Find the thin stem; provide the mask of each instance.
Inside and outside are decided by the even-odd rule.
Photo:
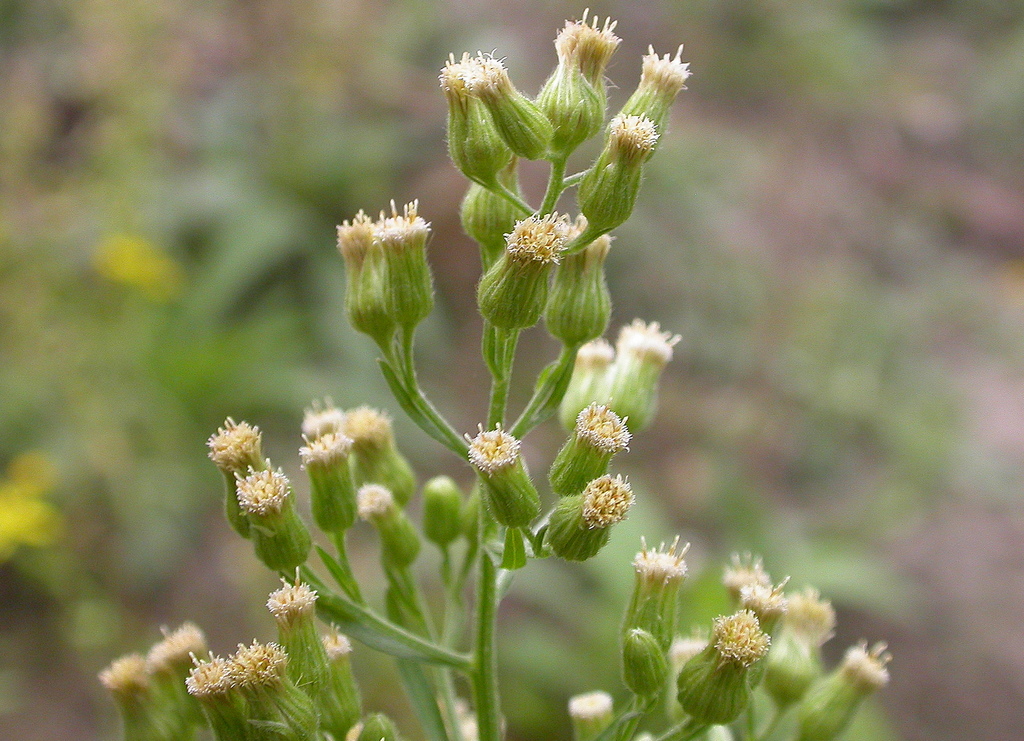
[[[480,741],[499,741],[501,737],[501,719],[497,678],[497,666],[495,645],[497,608],[498,604],[496,585],[497,569],[486,549],[480,548],[477,595],[476,632],[474,638],[473,666],[471,676]]]
[[[521,211],[524,216],[528,216],[534,213],[533,208],[519,196],[501,183],[498,183],[494,186],[486,186],[489,190],[503,198]]]
[[[538,384],[531,398],[509,432],[514,436],[521,439],[525,434],[551,414],[561,401],[570,378],[578,346],[563,345],[559,358],[542,371]]]
[[[551,160],[551,168],[547,187],[542,204],[537,214],[539,216],[544,216],[552,212],[556,205],[558,200],[565,188],[563,179],[566,167],[567,159],[566,155],[555,159]]]
[[[614,741],[630,741],[634,736],[639,725],[645,714],[649,709],[652,703],[634,695],[629,706],[629,711],[626,717],[616,729],[614,737]]]
[[[492,372],[493,373],[488,415],[488,429],[492,429],[499,425],[504,423],[504,419],[510,386],[511,372],[520,330],[516,329],[508,330],[494,327],[495,354],[497,363]]]
[[[345,577],[339,580],[339,585],[348,595],[352,599],[361,604],[365,603],[357,581],[351,568],[347,553],[346,538],[346,531],[342,530],[331,534],[331,538],[336,548],[337,556],[336,560],[340,570],[339,576],[343,575]]]
[[[585,170],[566,177],[563,179],[562,184],[563,190],[573,186],[577,184],[581,181],[588,171]]]
[[[709,724],[700,722],[690,718],[674,726],[661,735],[656,737],[655,741],[690,741],[698,736],[708,728]]]

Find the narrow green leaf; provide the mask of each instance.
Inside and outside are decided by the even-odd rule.
[[[424,669],[418,662],[408,659],[399,659],[396,664],[408,698],[428,740],[433,741],[450,741],[436,698],[437,694],[433,685]]]
[[[522,532],[519,528],[509,527],[506,531],[503,555],[501,567],[508,570],[516,570],[525,566],[527,562],[527,556]]]

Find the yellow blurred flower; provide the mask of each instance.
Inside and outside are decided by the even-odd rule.
[[[63,531],[63,522],[59,511],[51,504],[41,498],[55,486],[56,474],[52,462],[39,452],[32,451],[17,456],[9,465],[6,476],[0,483],[0,562],[7,560],[19,546],[44,547],[53,544]]]
[[[155,301],[167,301],[176,296],[181,290],[184,280],[184,274],[180,265],[151,241],[138,235],[114,234],[106,237],[99,243],[93,257],[93,264],[98,273],[106,279],[138,289]]]

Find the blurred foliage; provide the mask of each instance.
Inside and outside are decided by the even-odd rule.
[[[1010,0],[711,0],[703,3],[602,4],[622,25],[648,29],[660,52],[684,41],[696,74],[645,186],[635,218],[619,235],[608,266],[619,324],[641,315],[685,336],[663,393],[660,422],[635,443],[628,465],[637,487],[657,499],[583,572],[550,568],[519,591],[518,608],[538,621],[509,614],[511,668],[522,693],[504,699],[520,735],[552,738],[569,693],[617,683],[610,651],[638,532],[689,527],[698,547],[687,615],[701,620],[717,609],[717,574],[701,570],[735,548],[759,550],[775,573],[814,583],[844,607],[898,622],[923,599],[887,564],[881,544],[968,483],[1006,495],[1022,476],[988,477],[985,456],[970,447],[950,357],[1020,354],[993,312],[991,268],[1021,258],[1024,135],[1024,2]],[[376,209],[417,181],[435,226],[435,265],[442,294],[468,284],[454,214],[432,216],[461,197],[444,178],[443,105],[432,81],[445,54],[474,46],[484,24],[499,26],[529,76],[552,60],[549,33],[580,8],[551,3],[516,11],[416,2],[377,4],[354,0],[229,2],[0,0],[0,462],[12,483],[26,450],[54,463],[54,484],[33,500],[66,524],[57,541],[22,538],[0,573],[4,593],[32,609],[4,608],[4,632],[80,649],[86,685],[94,668],[169,610],[168,594],[199,549],[220,564],[239,560],[212,537],[220,484],[201,443],[228,413],[260,423],[273,450],[291,450],[302,406],[327,393],[346,406],[385,399],[370,350],[342,321],[342,274],[333,246],[333,226],[360,208]],[[18,666],[32,661],[3,642],[0,710],[17,710]],[[624,48],[611,72],[621,102],[634,85],[635,50]],[[224,607],[209,587],[208,607],[188,614],[238,620],[252,605]],[[850,739],[892,739],[887,723],[869,717]],[[445,372],[466,367],[434,324]]]

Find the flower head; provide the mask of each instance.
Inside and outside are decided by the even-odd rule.
[[[589,483],[583,491],[583,503],[582,518],[589,528],[606,528],[625,519],[635,500],[629,483],[620,476],[605,475]]]
[[[251,515],[263,516],[271,514],[279,513],[290,495],[291,487],[289,480],[280,469],[276,470],[268,469],[256,471],[250,467],[248,475],[244,476],[236,474],[238,502],[244,511]]]

